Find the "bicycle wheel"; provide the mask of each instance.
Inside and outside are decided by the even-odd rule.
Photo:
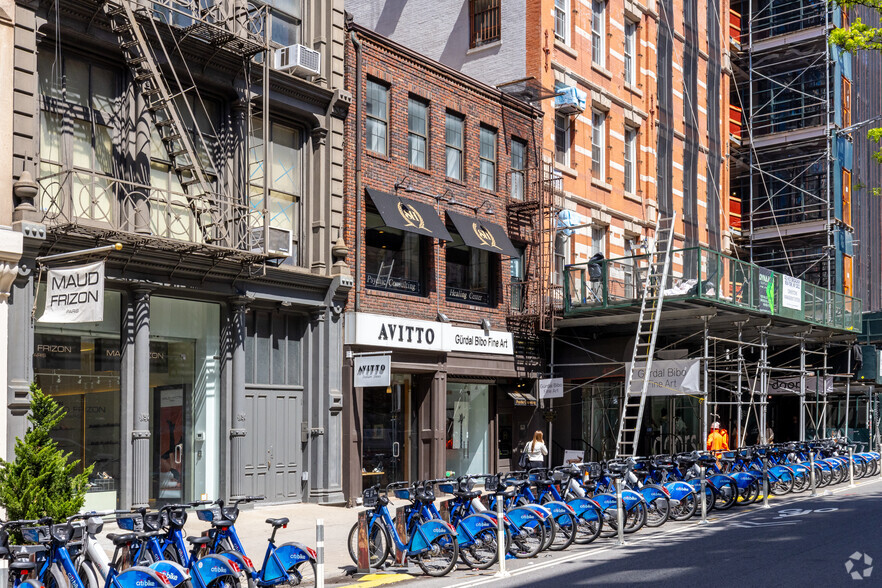
[[[459,556],[459,551],[458,544],[455,537],[452,533],[443,533],[432,540],[427,551],[414,557],[418,566],[422,569],[424,573],[430,576],[437,577],[445,576],[453,569]]]
[[[383,565],[389,554],[391,543],[391,538],[388,530],[384,525],[375,522],[372,526],[369,532],[369,541],[370,567],[377,568]],[[349,554],[354,563],[358,564],[358,523],[356,522],[350,531],[348,542]]]
[[[799,471],[794,471],[794,483],[791,491],[794,493],[801,493],[810,488],[810,476],[808,471],[804,470]]]
[[[221,576],[213,580],[207,584],[206,588],[239,588],[239,579],[231,575],[224,575],[226,576]]]
[[[778,496],[786,495],[792,490],[794,483],[794,479],[792,475],[788,474],[784,474],[783,476],[779,476],[774,480],[769,480],[769,488],[770,494]]]
[[[554,539],[548,549],[552,551],[560,551],[568,548],[574,542],[576,535],[577,521],[575,515],[567,511],[553,519],[555,530],[555,534]]]
[[[648,503],[646,522],[646,526],[652,528],[659,527],[665,523],[668,520],[670,512],[670,502],[667,497],[661,496]]]
[[[676,521],[684,521],[692,517],[695,513],[698,507],[698,501],[694,492],[692,492],[679,500],[678,504],[672,505],[670,512],[669,519]]]
[[[542,526],[544,527],[545,539],[541,551],[549,550],[555,540],[557,532],[557,528],[552,516],[546,516],[542,521]]]
[[[545,526],[537,522],[531,522],[512,533],[512,536],[509,550],[516,558],[523,559],[535,557],[541,550],[545,542]]]
[[[487,528],[479,531],[474,538],[474,543],[467,546],[459,545],[459,557],[465,564],[471,568],[478,569],[487,569],[497,561],[498,553],[497,530],[493,528]]]
[[[292,586],[297,586],[302,584],[309,585],[315,585],[316,575],[316,563],[307,560],[294,565],[288,568],[289,580],[287,585]]]
[[[49,569],[46,577],[42,578],[45,588],[70,588],[70,581],[67,577],[66,573],[60,569],[59,570],[58,564],[52,564]]]
[[[718,486],[718,493],[716,497],[714,508],[721,510],[727,510],[735,504],[738,494],[737,486],[734,481],[727,479],[720,482]]]
[[[588,510],[578,517],[576,532],[575,543],[581,545],[587,544],[592,542],[600,536],[602,529],[602,518],[601,514],[593,510]]]
[[[99,584],[98,573],[94,565],[91,561],[80,561],[77,565],[77,573],[80,579],[83,584],[84,588],[102,588],[103,581]]]
[[[643,502],[639,502],[627,512],[627,515],[624,532],[629,534],[639,531],[645,524],[647,516],[646,506]]]

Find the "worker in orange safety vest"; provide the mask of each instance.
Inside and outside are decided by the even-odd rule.
[[[719,452],[728,450],[728,435],[724,436],[720,431],[720,425],[718,421],[711,424],[711,432],[708,437],[707,442],[707,449],[710,451],[717,452],[717,457],[721,456]]]

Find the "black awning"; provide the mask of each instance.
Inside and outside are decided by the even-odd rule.
[[[448,241],[453,240],[434,208],[430,205],[376,190],[367,187],[366,192],[377,208],[386,226]]]
[[[447,210],[447,213],[466,245],[516,258],[519,254],[511,242],[504,228],[499,225],[477,217],[468,216]]]

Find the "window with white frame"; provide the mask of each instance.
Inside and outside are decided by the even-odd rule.
[[[606,132],[606,113],[598,110],[592,110],[592,177],[598,180],[605,182],[605,159],[604,155]]]
[[[446,112],[445,129],[446,161],[446,174],[448,178],[461,181],[463,177],[464,128],[464,118],[460,115],[450,112]]]
[[[607,227],[602,225],[593,225],[591,228],[591,254],[592,256],[597,254],[606,255],[606,249]]]
[[[409,161],[410,165],[421,168],[427,168],[428,106],[425,102],[411,96],[408,101],[408,139]]]
[[[570,43],[570,0],[555,0],[554,7],[554,17],[555,37],[566,44]]]
[[[637,24],[629,20],[625,20],[624,50],[624,79],[627,84],[635,84],[636,48],[636,36]]]
[[[605,9],[605,2],[601,0],[593,0],[592,5],[591,35],[592,43],[592,62],[602,67],[606,67],[605,42],[606,20]]]
[[[523,200],[525,196],[526,178],[526,164],[527,150],[525,142],[518,139],[513,138],[511,145],[511,197],[518,200]]]
[[[624,136],[624,192],[632,194],[636,192],[636,161],[637,129],[632,127],[626,126]]]
[[[480,187],[487,190],[496,191],[497,143],[497,132],[493,129],[481,125],[480,132],[480,149],[479,153],[480,163]]]
[[[562,232],[558,232],[555,237],[554,248],[554,284],[557,286],[563,286],[564,282],[564,273],[568,258],[568,252],[570,245],[569,240]]]
[[[387,155],[388,149],[388,88],[379,82],[369,79],[366,83],[366,138],[368,150],[381,155]]]
[[[570,160],[570,120],[568,116],[561,114],[555,114],[555,162],[561,165],[569,166]]]

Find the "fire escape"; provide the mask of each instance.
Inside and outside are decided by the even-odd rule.
[[[118,177],[106,179],[121,210],[135,210],[135,221],[106,216],[96,218],[73,211],[68,199],[81,198],[57,187],[71,181],[63,178],[41,178],[44,194],[50,223],[70,233],[95,234],[123,241],[163,240],[165,248],[185,252],[199,251],[213,256],[255,262],[267,259],[264,245],[268,241],[267,182],[263,182],[263,200],[259,201],[259,188],[249,191],[249,164],[240,164],[234,173],[241,180],[231,187],[216,179],[224,167],[235,165],[229,158],[221,162],[217,148],[207,144],[197,122],[205,107],[186,59],[185,50],[222,52],[241,60],[245,78],[243,101],[246,105],[244,141],[246,146],[251,137],[267,137],[268,116],[263,116],[267,103],[270,60],[269,9],[233,0],[223,0],[207,6],[197,0],[110,0],[97,4],[117,38],[120,49],[179,186],[180,193],[156,190],[153,186],[123,180]],[[250,168],[263,163],[266,155],[261,141],[249,148]],[[169,229],[166,235],[157,230],[150,216],[170,211]],[[256,120],[263,129],[251,129]],[[53,181],[55,189],[45,187]],[[78,172],[65,169],[67,175]]]
[[[554,318],[562,309],[562,290],[554,282],[554,265],[553,250],[557,216],[562,208],[563,193],[561,186],[561,178],[554,173],[553,156],[549,151],[543,151],[537,165],[529,168],[523,201],[511,201],[507,207],[507,226],[510,236],[525,245],[521,280],[512,277],[510,303],[506,326],[513,336],[517,369],[525,375],[540,373],[543,368],[542,338],[552,330]]]

